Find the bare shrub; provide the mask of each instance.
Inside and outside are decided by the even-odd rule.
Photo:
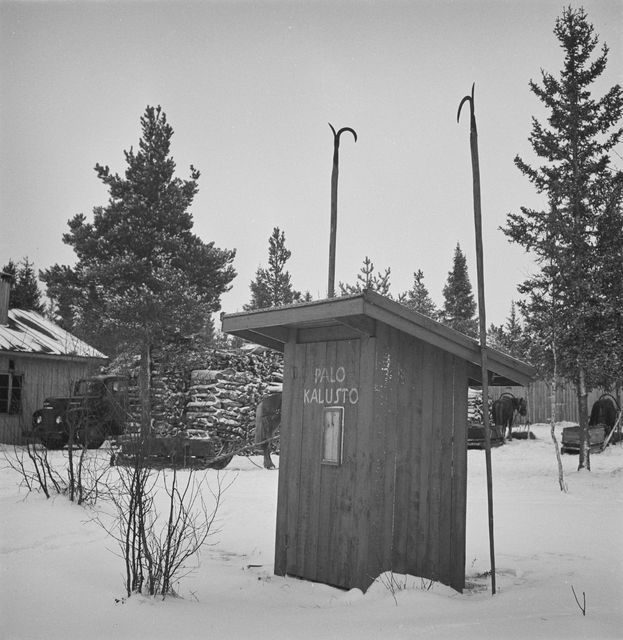
[[[196,558],[209,535],[214,533],[213,526],[224,492],[231,483],[224,485],[221,477],[217,472],[215,488],[208,485],[204,471],[168,469],[162,470],[151,468],[143,445],[135,449],[136,453],[131,464],[127,466],[121,465],[116,467],[118,480],[117,489],[110,495],[116,511],[113,523],[107,530],[118,542],[125,567],[125,586],[128,597],[135,593],[166,597],[175,594],[174,584],[195,568],[189,565],[192,558]],[[204,499],[205,492],[211,493],[213,505],[209,506]]]
[[[407,574],[396,574],[390,570],[378,576],[375,581],[378,582],[390,592],[397,607],[398,604],[396,596],[398,592],[413,589],[417,589],[423,591],[430,591],[436,583],[436,580],[420,577],[419,580],[419,586],[416,584],[415,579]]]
[[[21,484],[26,487],[28,491],[41,491],[48,499],[53,494],[64,494],[67,488],[67,484],[60,473],[52,465],[48,456],[48,449],[28,439],[26,446],[14,445],[12,452],[4,452],[6,463],[21,477]]]
[[[75,448],[70,441],[67,452],[50,455],[48,448],[30,439],[25,446],[14,445],[12,450],[4,450],[5,463],[20,477],[20,484],[30,492],[34,491],[43,493],[48,499],[53,495],[64,495],[81,505],[95,505],[99,498],[110,491],[107,477],[109,466],[110,453],[104,450],[90,452],[84,447]]]

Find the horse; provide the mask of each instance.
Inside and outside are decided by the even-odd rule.
[[[255,443],[261,446],[263,453],[263,466],[267,469],[273,469],[275,468],[270,455],[270,448],[274,437],[281,424],[281,414],[282,392],[272,392],[263,397],[256,408],[255,421]]]
[[[515,421],[515,414],[523,416],[527,415],[527,403],[525,398],[518,398],[509,393],[504,393],[498,399],[493,402],[492,407],[493,419],[495,424],[503,428],[504,436],[506,438],[506,431],[508,428],[508,440],[512,439],[512,427]]]
[[[608,435],[615,425],[618,414],[617,404],[614,398],[609,394],[604,394],[593,404],[589,420],[589,426],[604,425],[606,428],[606,435]]]

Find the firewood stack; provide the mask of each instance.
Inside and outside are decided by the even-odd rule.
[[[478,389],[468,388],[468,422],[480,424],[484,424],[483,415],[483,409],[482,390]],[[488,401],[489,409],[489,415],[492,423],[492,401],[490,397]]]
[[[216,435],[228,441],[236,449],[254,442],[255,410],[262,397],[272,391],[281,391],[283,379],[283,364],[281,355],[267,350],[223,349],[193,348],[188,346],[181,348],[177,346],[152,352],[151,385],[152,430],[159,436],[172,436],[182,431],[199,438],[202,432],[211,436]],[[128,425],[128,431],[139,430],[138,380],[139,362],[137,357],[114,362],[113,369],[128,371],[130,375],[131,403],[135,409]]]
[[[226,440],[240,442],[241,446],[254,440],[255,410],[262,397],[270,391],[281,390],[282,372],[279,368],[269,372],[268,376],[261,378],[249,371],[236,371],[232,366],[222,370],[216,369],[193,370],[190,375],[190,385],[185,411],[186,423],[189,428],[200,429],[211,432]]]
[[[267,350],[195,348],[191,345],[175,346],[152,351],[151,374],[151,411],[153,432],[160,436],[172,436],[182,431],[199,438],[202,432],[210,436],[216,435],[228,441],[233,448],[240,448],[255,441],[255,410],[262,397],[271,391],[280,391],[283,380],[283,361],[281,355]],[[137,357],[116,361],[114,369],[129,371],[132,414],[127,431],[138,431],[140,410],[138,399],[138,383],[139,361]]]

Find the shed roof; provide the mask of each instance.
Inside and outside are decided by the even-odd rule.
[[[482,383],[480,367],[481,355],[478,341],[372,291],[365,291],[360,294],[254,311],[222,315],[222,325],[223,331],[282,352],[294,330],[298,342],[345,339],[364,335],[375,336],[375,324],[379,321],[456,355],[470,363],[470,383],[478,384]],[[500,386],[515,385],[526,385],[534,378],[535,370],[533,366],[488,347],[487,352],[489,376],[489,384]]]
[[[102,360],[108,359],[105,355],[43,316],[33,311],[28,311],[17,309],[9,309],[7,325],[0,324],[0,352],[13,352],[23,354],[58,356],[76,358],[94,358]]]

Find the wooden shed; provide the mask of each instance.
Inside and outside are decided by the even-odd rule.
[[[32,413],[42,406],[45,397],[69,395],[75,381],[93,373],[108,360],[106,356],[66,331],[48,319],[35,312],[8,308],[10,280],[4,273],[0,277],[0,444],[24,444],[23,432],[31,428]]]
[[[275,574],[287,574],[340,587],[366,589],[377,576],[387,570],[431,578],[462,591],[465,580],[465,546],[467,454],[467,385],[480,385],[480,350],[476,341],[371,291],[357,295],[246,313],[223,315],[223,331],[284,352],[284,377],[275,559]],[[533,375],[532,367],[489,348],[489,385],[527,384]]]

